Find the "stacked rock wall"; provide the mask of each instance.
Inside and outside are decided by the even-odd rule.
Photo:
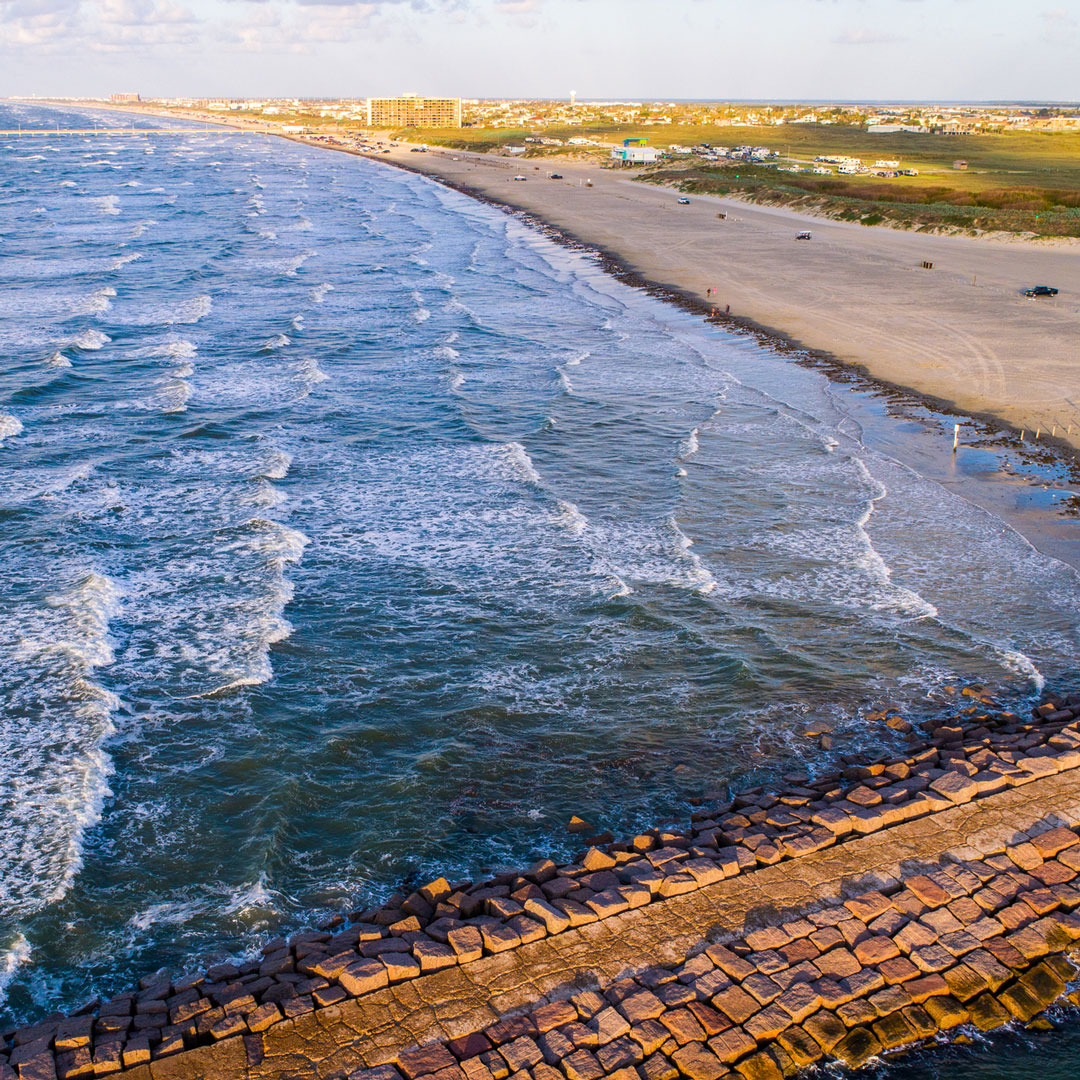
[[[204,1076],[229,1062],[227,1074],[275,1075],[277,1051],[289,1075],[340,1076],[370,1065],[394,1067],[410,1080],[420,1075],[408,1047],[447,1035],[436,1058],[447,1069],[510,1067],[498,1025],[513,1022],[520,1052],[542,1057],[524,1067],[535,1080],[599,1068],[589,1079],[631,1068],[640,1080],[672,1068],[691,1079],[714,1069],[788,1069],[829,1054],[853,1061],[967,1021],[989,1026],[1062,994],[1071,971],[1062,957],[1072,942],[1076,835],[1059,828],[1080,822],[1080,697],[1044,703],[1030,721],[974,703],[952,722],[938,723],[905,756],[860,764],[815,780],[794,776],[781,794],[745,793],[682,830],[653,830],[626,843],[589,848],[572,864],[543,863],[477,884],[437,881],[325,928],[266,943],[259,958],[242,965],[223,964],[187,979],[147,978],[138,991],[1,1036],[0,1080],[66,1080],[121,1071]],[[665,1008],[631,1023],[621,1001],[647,993]],[[549,1040],[528,1011],[547,998],[541,1017],[565,1016]],[[523,978],[504,991],[497,976],[511,969]],[[280,1051],[310,1030],[309,1049]],[[648,1020],[651,1038],[636,1040],[632,1025]],[[462,1007],[441,1012],[430,1003],[441,997]],[[666,1019],[681,1027],[656,1043]],[[461,1055],[464,1049],[488,1043],[482,1053]],[[856,888],[870,874],[876,889]],[[913,873],[916,858],[931,870]]]

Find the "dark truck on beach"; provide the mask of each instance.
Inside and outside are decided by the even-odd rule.
[[[1042,296],[1054,296],[1058,295],[1059,289],[1045,285],[1038,285],[1024,291],[1024,296],[1032,298]]]

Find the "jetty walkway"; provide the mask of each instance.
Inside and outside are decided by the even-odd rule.
[[[1080,934],[1080,695],[1050,698],[1029,719],[998,710],[977,690],[951,718],[928,721],[903,756],[858,763],[821,778],[791,775],[775,795],[756,789],[697,815],[686,830],[655,829],[623,843],[595,844],[566,866],[547,861],[479,883],[431,882],[378,908],[337,917],[321,929],[267,942],[256,959],[183,978],[149,976],[137,990],[0,1036],[0,1080],[65,1080],[119,1074],[118,1080],[602,1080],[774,1080],[826,1059],[857,1066],[968,1025],[984,1030],[1030,1022],[1070,991],[1077,968],[1069,957]]]

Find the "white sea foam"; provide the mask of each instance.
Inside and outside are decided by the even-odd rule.
[[[1001,661],[1006,668],[1030,681],[1033,685],[1036,692],[1041,693],[1045,686],[1045,678],[1030,657],[1020,651],[1012,649],[995,649]]]
[[[110,309],[112,298],[116,296],[116,289],[107,286],[98,289],[89,295],[77,301],[73,308],[75,314],[89,314],[102,313]]]
[[[265,872],[260,874],[258,880],[233,889],[225,900],[222,908],[227,914],[245,916],[254,911],[271,911],[276,910],[279,894],[268,888]]]
[[[610,591],[608,594],[608,599],[622,598],[633,594],[634,590],[620,577],[616,574],[611,574],[607,576],[608,587]]]
[[[71,360],[60,351],[56,351],[47,358],[44,362],[47,366],[59,368],[70,368],[72,365]]]
[[[132,231],[129,235],[129,239],[136,239],[140,237],[151,227],[158,224],[157,220],[153,219],[146,219],[139,222],[133,227]]]
[[[867,527],[876,506],[888,493],[886,486],[872,475],[862,458],[855,456],[853,460],[863,480],[874,487],[869,499],[866,510],[856,523],[857,543],[861,550],[855,561],[857,566],[871,577],[882,589],[882,595],[871,602],[870,607],[878,609],[891,609],[908,616],[920,618],[932,618],[938,615],[936,607],[912,590],[899,586],[892,582],[892,570],[874,546]]]
[[[557,504],[559,512],[555,519],[557,524],[564,528],[573,535],[580,536],[588,527],[588,520],[574,503],[564,500],[558,500]]]
[[[583,360],[587,358],[591,355],[589,351],[585,351],[567,360],[565,366],[570,367],[579,366]]]
[[[189,360],[195,357],[197,353],[197,346],[187,339],[171,336],[155,344],[143,346],[133,349],[129,354],[132,358],[141,359]]]
[[[101,213],[111,215],[117,215],[120,213],[119,204],[119,197],[115,195],[109,195],[95,198],[94,201]]]
[[[73,338],[71,344],[76,348],[87,351],[98,351],[113,340],[108,335],[96,329],[88,329]]]
[[[558,384],[565,393],[573,396],[574,390],[572,383],[564,370],[560,369],[558,371]]]
[[[249,919],[250,914],[277,911],[280,896],[268,888],[265,874],[260,874],[259,879],[224,891],[208,886],[201,887],[196,894],[153,904],[131,916],[127,925],[135,935],[142,935],[155,926],[183,927],[198,919],[222,914]]]
[[[418,323],[422,323],[426,321],[430,318],[431,312],[427,309],[423,307],[419,307],[411,314],[414,321]]]
[[[260,477],[255,480],[255,485],[247,501],[263,510],[268,510],[280,507],[288,501],[284,493],[264,478]]]
[[[59,186],[64,187],[75,187],[78,185],[73,180],[66,179],[59,182]]]
[[[265,478],[269,480],[282,479],[286,477],[291,466],[292,456],[286,452],[278,449],[272,449],[267,453],[265,463],[261,469],[250,478],[253,479]]]
[[[274,676],[269,654],[272,645],[288,638],[292,632],[292,626],[284,616],[284,610],[292,598],[294,587],[285,576],[287,566],[299,561],[310,541],[307,536],[274,520],[258,517],[247,522],[237,530],[237,539],[223,545],[222,553],[253,553],[262,558],[270,577],[262,583],[260,591],[260,607],[250,612],[244,621],[245,647],[237,657],[245,666],[225,682],[194,696],[201,697],[214,697],[226,695],[240,689],[263,684]]]
[[[141,934],[155,926],[183,926],[195,918],[206,913],[206,904],[195,900],[183,902],[164,902],[151,905],[130,917],[128,924],[132,929]]]
[[[894,583],[892,567],[875,547],[869,529],[877,505],[889,494],[886,485],[873,476],[860,456],[854,455],[837,460],[811,456],[803,460],[807,471],[801,483],[817,485],[842,483],[847,494],[842,502],[820,505],[815,518],[758,534],[757,543],[788,563],[784,573],[754,583],[760,593],[799,603],[813,601],[835,605],[851,611],[884,612],[907,620],[936,618],[938,609],[914,590]],[[790,463],[786,466],[789,483],[793,478]],[[828,470],[823,479],[819,472],[822,467]],[[861,502],[861,510],[852,517]],[[852,480],[857,485],[852,493]]]
[[[699,429],[695,426],[691,431],[686,440],[681,444],[678,457],[682,460],[684,460],[695,455],[699,452]]]
[[[466,378],[462,372],[454,370],[450,373],[449,377],[448,386],[451,392],[457,392],[466,383]]]
[[[187,403],[191,396],[192,390],[191,385],[183,378],[174,378],[165,383],[157,394],[162,414],[174,414],[186,411]]]
[[[23,425],[16,417],[6,413],[0,412],[0,446],[2,446],[5,440],[13,438],[19,435],[23,430]]]
[[[313,303],[323,303],[327,294],[334,289],[334,286],[328,283],[322,283],[313,289],[309,295]]]
[[[108,269],[114,271],[121,269],[122,267],[143,257],[141,253],[133,252],[118,257],[110,263]]]
[[[521,481],[536,485],[541,484],[541,477],[535,468],[531,458],[523,445],[515,440],[497,448],[497,454],[509,469],[513,477]]]
[[[320,383],[328,380],[329,376],[320,368],[317,360],[313,358],[308,358],[298,362],[296,366],[296,374],[295,376],[298,380],[310,383]]]
[[[33,690],[23,707],[33,719],[35,736],[17,732],[19,713],[9,714],[5,721],[5,739],[20,745],[20,778],[6,777],[0,787],[0,814],[6,826],[0,840],[5,872],[0,878],[0,903],[9,911],[32,911],[63,898],[81,869],[84,834],[99,820],[104,801],[111,793],[107,782],[113,766],[102,745],[114,730],[112,716],[119,705],[117,696],[92,680],[96,670],[114,662],[109,626],[120,610],[122,591],[116,582],[94,570],[61,591],[46,597],[43,605],[25,612],[12,643],[12,658]]]
[[[182,302],[178,305],[173,316],[165,321],[168,323],[183,324],[194,324],[210,313],[213,306],[211,296],[203,294]]]
[[[309,251],[297,255],[292,258],[285,261],[282,265],[282,272],[288,276],[296,276],[298,272],[307,260],[317,256],[318,253],[314,251]]]
[[[685,581],[676,583],[689,585],[702,595],[710,595],[717,587],[717,580],[705,566],[700,557],[691,550],[693,542],[683,531],[673,516],[668,519],[668,524],[675,535],[676,558],[685,565]]]
[[[6,1001],[8,988],[15,977],[19,968],[29,963],[31,958],[32,952],[29,942],[21,933],[16,933],[0,945],[0,1007]]]
[[[286,334],[278,334],[264,342],[260,351],[268,352],[283,348],[291,344],[291,340]]]
[[[294,330],[299,332],[303,330],[304,326],[304,316],[301,314],[297,314],[290,320],[290,324]]]

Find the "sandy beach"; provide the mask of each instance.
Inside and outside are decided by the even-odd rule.
[[[647,280],[695,297],[805,347],[865,369],[872,377],[954,405],[963,412],[996,416],[1032,437],[1036,430],[1080,444],[1080,246],[1068,242],[925,235],[835,221],[716,197],[694,195],[689,206],[678,204],[678,191],[635,182],[633,170],[611,170],[559,158],[542,162],[439,149],[415,154],[404,144],[379,159],[405,165],[532,214],[566,234],[601,249]],[[1021,291],[1039,283],[1060,288],[1057,298],[1027,299]],[[811,242],[795,242],[796,231],[812,230]],[[553,169],[564,175],[562,181],[547,178]]]

